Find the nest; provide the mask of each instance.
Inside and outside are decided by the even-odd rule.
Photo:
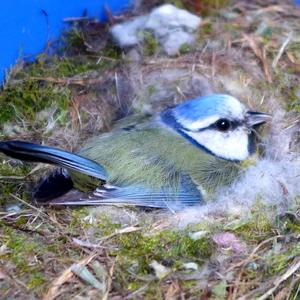
[[[246,104],[250,109],[269,112],[274,115],[273,122],[266,130],[263,146],[264,161],[255,172],[269,171],[269,177],[281,172],[281,176],[276,182],[276,194],[269,197],[249,191],[247,195],[238,192],[246,183],[252,190],[260,186],[251,185],[258,173],[248,176],[243,183],[237,183],[227,191],[221,191],[216,204],[201,211],[189,210],[176,215],[159,211],[149,212],[124,208],[106,208],[71,210],[40,209],[28,202],[27,185],[42,173],[39,166],[34,168],[3,159],[0,181],[3,207],[1,214],[1,259],[0,282],[3,298],[86,299],[178,299],[269,299],[298,299],[299,291],[300,250],[299,245],[299,191],[296,170],[299,166],[299,113],[300,109],[299,86],[300,59],[299,55],[300,37],[299,8],[288,1],[200,1],[180,1],[180,4],[194,13],[204,15],[195,44],[171,57],[166,56],[151,38],[133,48],[120,50],[111,42],[108,31],[109,26],[147,12],[163,1],[143,1],[132,11],[113,18],[108,9],[109,25],[84,18],[67,20],[73,28],[62,36],[62,47],[50,47],[33,63],[20,62],[9,74],[0,96],[0,102],[10,108],[0,113],[2,136],[39,142],[73,151],[89,137],[111,129],[118,120],[135,113],[154,113],[190,98],[217,92],[231,94]],[[62,49],[63,57],[58,55],[57,49]],[[13,206],[17,206],[17,210],[4,210]]]

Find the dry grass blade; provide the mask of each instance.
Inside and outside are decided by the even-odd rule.
[[[284,12],[282,13],[286,12],[286,7],[285,7],[281,5],[272,5],[268,6],[264,8],[260,9],[256,11],[256,15],[263,14],[271,12]]]
[[[268,280],[262,284],[257,288],[249,292],[238,298],[236,299],[239,300],[250,300],[255,298],[255,295],[258,295],[263,293],[272,286],[273,280]]]
[[[284,238],[284,236],[282,235],[276,235],[278,236],[274,236],[262,242],[256,247],[253,250],[247,259],[244,260],[239,263],[232,266],[227,270],[229,272],[233,270],[238,267],[242,266],[246,266],[248,263],[252,261],[255,255],[258,251],[261,248],[265,245],[272,241],[277,239]]]
[[[95,79],[83,79],[67,78],[63,78],[45,77],[30,77],[30,80],[43,81],[44,81],[57,84],[68,85],[75,85],[84,86],[98,84],[102,82],[103,82],[104,78],[102,77]]]
[[[26,176],[0,176],[0,180],[22,180],[26,178]]]
[[[60,294],[60,290],[59,290],[62,285],[70,280],[74,275],[72,271],[72,266],[66,270],[56,279],[54,281],[51,285],[47,293],[43,299],[44,300],[52,300],[56,298]],[[133,226],[129,226],[129,227],[124,228],[117,231],[117,232],[102,239],[101,240],[99,244],[105,240],[109,239],[119,234],[131,233],[136,231],[141,230],[141,228]],[[102,299],[107,299],[112,282],[112,279],[115,262],[114,262],[109,272],[109,277],[106,291]],[[85,266],[89,264],[98,254],[99,253],[95,252],[93,254],[77,263],[76,264],[76,265],[81,266]],[[98,244],[96,247],[100,247]]]
[[[270,289],[264,294],[260,297],[256,299],[258,300],[264,300],[271,296],[274,293],[281,283],[285,281],[292,275],[300,268],[300,260],[299,260],[294,264],[281,276],[276,279],[273,284],[274,286]]]
[[[81,131],[82,127],[82,123],[81,116],[79,110],[79,105],[78,100],[77,102],[74,95],[71,99],[72,106],[70,107],[72,108],[71,113],[71,117],[72,123],[74,128],[79,128]]]
[[[285,287],[283,288],[278,292],[274,298],[274,300],[278,300],[289,299],[286,297],[288,293],[288,287]]]
[[[245,39],[250,47],[261,62],[265,76],[268,82],[271,83],[272,83],[272,78],[270,72],[268,63],[266,55],[266,47],[264,46],[261,48],[258,44],[255,37],[251,35],[243,34],[244,39]]]
[[[286,48],[292,39],[292,32],[290,32],[288,36],[283,43],[279,50],[277,55],[274,59],[272,65],[273,69],[275,69],[278,63]]]
[[[179,281],[174,281],[176,282],[172,282],[167,291],[165,296],[165,300],[171,300],[176,298],[176,297],[180,291],[180,286],[178,282]]]
[[[244,34],[243,35],[244,39],[246,40],[250,47],[258,58],[261,60],[262,58],[262,52],[257,43],[254,37],[250,35]]]
[[[102,300],[107,300],[108,298],[112,283],[113,273],[114,273],[115,263],[116,261],[114,260],[112,265],[109,271],[109,276],[107,282],[107,286],[106,291],[102,298]]]
[[[266,48],[267,47],[263,46],[262,51],[262,56],[261,60],[262,62],[263,68],[266,78],[269,83],[272,83],[273,82],[267,58],[267,53]]]
[[[47,293],[43,298],[43,300],[53,300],[59,296],[61,292],[59,290],[62,285],[70,280],[74,275],[72,271],[72,267],[70,267],[64,271],[58,278],[54,280],[49,289]],[[98,255],[97,253],[93,253],[93,254],[83,259],[77,263],[77,265],[84,266],[88,264]]]
[[[36,211],[43,216],[48,218],[47,214],[45,214],[42,210],[27,202],[16,196],[12,194],[10,194],[10,196],[24,204],[26,206],[27,206]]]
[[[118,235],[123,234],[130,233],[142,230],[142,228],[141,227],[133,226],[128,226],[130,227],[123,228],[119,230],[118,230],[114,233],[102,238],[99,243],[98,246],[103,242],[112,238]]]

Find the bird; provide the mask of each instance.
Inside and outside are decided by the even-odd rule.
[[[110,131],[90,138],[76,153],[19,140],[0,141],[0,152],[16,159],[57,165],[59,168],[38,183],[33,196],[38,203],[54,205],[125,205],[152,208],[162,208],[175,211],[196,205],[203,205],[212,200],[219,189],[233,183],[244,171],[249,161],[256,160],[258,151],[257,128],[271,118],[270,114],[248,110],[245,105],[231,95],[223,94],[210,94],[183,102],[154,115],[141,118],[137,121],[130,117],[125,118],[121,123]],[[63,198],[71,189],[80,191],[80,197]]]

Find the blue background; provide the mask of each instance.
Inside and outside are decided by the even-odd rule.
[[[37,54],[43,51],[48,41],[53,41],[58,37],[63,27],[68,25],[62,20],[69,17],[81,17],[86,9],[89,17],[105,20],[104,5],[107,5],[112,12],[116,13],[124,9],[129,7],[133,0],[9,0],[1,2],[0,19],[0,83],[4,78],[5,70],[15,64],[18,58],[23,58],[28,59],[32,58]]]

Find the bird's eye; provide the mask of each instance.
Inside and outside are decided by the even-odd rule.
[[[227,120],[229,119],[220,119],[217,121],[216,121],[215,125],[218,130],[224,132],[228,131],[231,127],[231,121]]]

